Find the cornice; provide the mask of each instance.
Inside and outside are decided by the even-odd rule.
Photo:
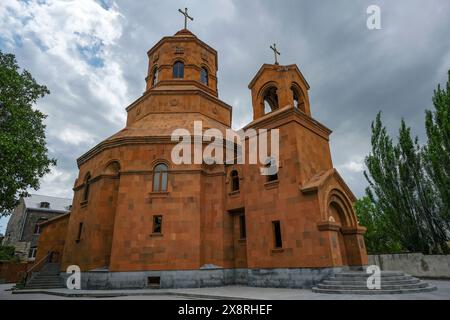
[[[329,140],[329,135],[333,132],[331,130],[316,120],[297,109],[291,106],[287,106],[283,108],[275,111],[260,118],[255,120],[242,129],[246,130],[250,128],[256,129],[263,128],[268,128],[276,122],[285,120],[290,117],[294,117],[289,121],[297,121],[301,125],[324,138],[324,139]]]

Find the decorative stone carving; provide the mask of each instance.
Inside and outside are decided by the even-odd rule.
[[[174,48],[174,53],[177,54],[184,54],[185,51],[183,47],[177,46]]]

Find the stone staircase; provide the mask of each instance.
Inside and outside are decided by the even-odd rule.
[[[59,263],[47,263],[42,267],[41,271],[33,274],[31,278],[26,284],[24,289],[47,289],[60,288],[64,288],[63,283],[59,276],[60,271],[60,267]]]
[[[367,279],[372,274],[368,274],[364,271],[346,271],[344,272],[338,273],[312,288],[312,291],[317,293],[340,294],[400,294],[411,293],[428,292],[436,290],[436,288],[421,280],[413,277],[402,272],[390,271],[381,271],[381,289],[370,290],[367,286]]]

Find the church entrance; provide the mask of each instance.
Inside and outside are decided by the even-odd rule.
[[[339,230],[336,230],[332,236],[332,246],[334,254],[337,258],[337,264],[348,265],[348,249],[347,251],[344,235],[342,231],[342,227],[345,226],[345,220],[343,211],[339,204],[334,202],[330,202],[329,210],[330,218],[331,222],[335,222],[339,227]]]
[[[245,209],[244,208],[235,210],[228,212],[232,215],[233,225],[233,240],[234,268],[247,268],[247,243],[246,222]]]

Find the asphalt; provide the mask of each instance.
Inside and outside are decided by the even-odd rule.
[[[57,289],[17,291],[11,291],[13,285],[9,284],[4,285],[0,285],[0,300],[55,300],[80,299],[87,300],[91,299],[104,300],[118,299],[123,300],[214,300],[218,299],[223,300],[244,300],[248,299],[255,300],[450,300],[450,281],[444,280],[426,280],[432,285],[437,287],[437,291],[410,294],[374,295],[362,295],[330,294],[314,293],[310,290],[306,289],[259,288],[242,286],[232,286],[209,288],[181,289],[156,289],[134,290],[79,290]]]

